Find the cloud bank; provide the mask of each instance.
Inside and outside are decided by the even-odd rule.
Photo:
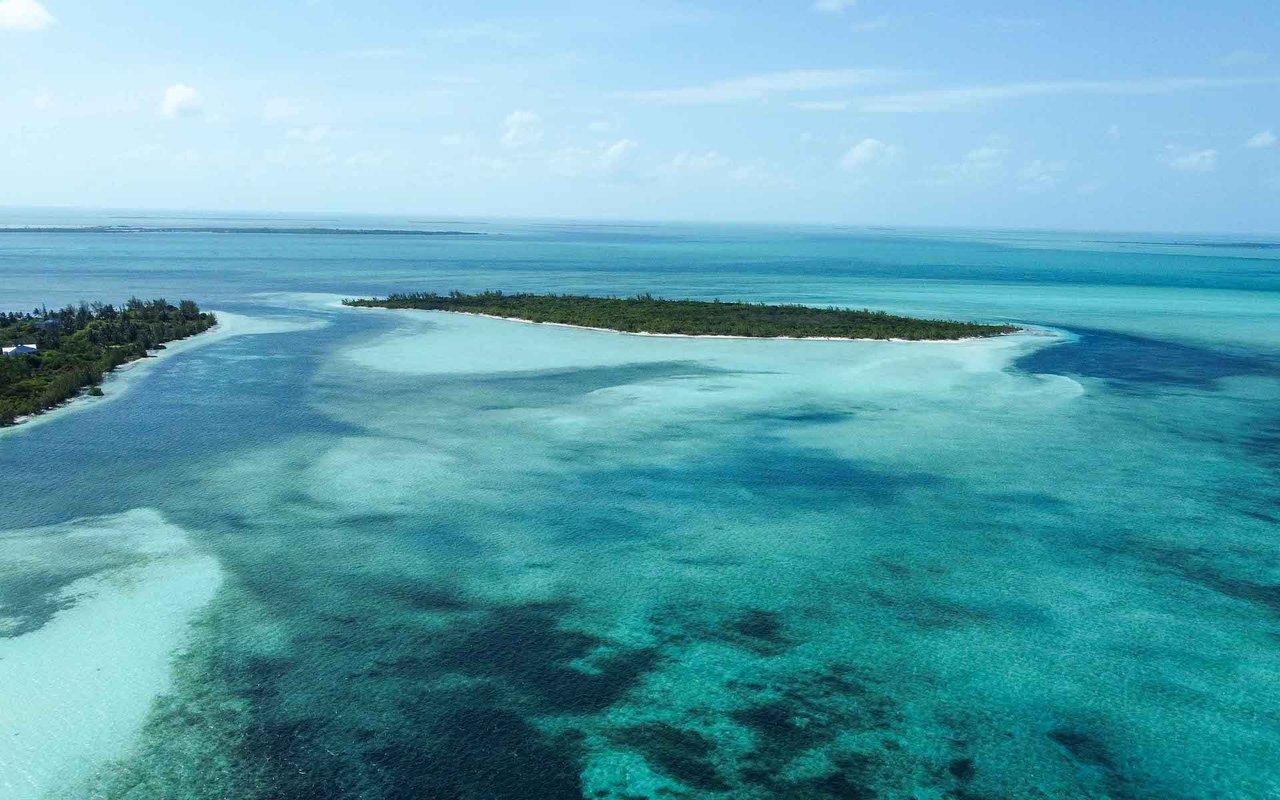
[[[197,90],[186,84],[180,83],[169,86],[165,91],[161,104],[161,115],[171,119],[183,116],[190,116],[199,112],[201,104],[201,98]]]
[[[52,26],[56,21],[52,14],[37,0],[0,0],[0,30],[27,31],[38,31]]]

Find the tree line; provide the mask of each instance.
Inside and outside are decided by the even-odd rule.
[[[166,343],[202,332],[217,324],[214,314],[202,312],[194,301],[182,300],[175,307],[163,299],[145,300],[133,297],[120,307],[102,303],[83,303],[54,310],[40,307],[29,312],[0,312],[0,345],[37,344],[38,353],[0,358],[0,426],[13,424],[17,418],[52,408],[87,389],[95,393],[105,374],[121,365],[147,356],[150,350],[162,348]]]
[[[395,293],[384,299],[344,300],[348,306],[398,308],[466,312],[541,322],[550,322],[631,332],[695,335],[722,335],[752,337],[819,337],[861,339],[949,340],[1000,335],[1017,331],[1015,326],[982,324],[973,322],[920,319],[893,315],[880,311],[756,303],[662,299],[648,294],[631,297],[596,297],[562,294],[507,294],[497,290],[471,294],[453,291],[446,295],[430,293]]]

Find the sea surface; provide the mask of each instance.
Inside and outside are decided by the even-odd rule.
[[[0,436],[0,798],[181,800],[661,798],[1191,799],[1280,797],[1280,237],[722,226],[0,210],[0,219],[0,309],[157,297],[190,298],[221,313],[223,326],[110,379],[103,399],[83,401]],[[341,308],[342,297],[450,289],[657,295],[846,306],[1026,325],[1027,334],[963,343],[752,341],[640,337],[444,314]]]

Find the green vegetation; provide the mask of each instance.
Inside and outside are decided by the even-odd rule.
[[[58,311],[36,310],[30,313],[0,313],[0,344],[6,347],[21,344],[37,344],[38,353],[0,356],[0,426],[13,424],[16,418],[52,408],[88,387],[90,394],[101,395],[98,385],[106,373],[125,363],[146,357],[148,350],[162,348],[164,343],[204,332],[217,322],[213,314],[202,312],[195,303],[186,299],[174,307],[162,299],[147,301],[133,298],[121,308],[99,303],[67,307]]]
[[[759,337],[818,337],[860,339],[950,340],[1006,334],[1018,330],[1015,326],[915,319],[877,311],[713,301],[667,300],[645,295],[630,298],[521,294],[452,292],[447,295],[423,293],[393,294],[384,299],[344,300],[345,305],[361,307],[405,308],[473,313],[538,322],[550,322],[638,333]]]

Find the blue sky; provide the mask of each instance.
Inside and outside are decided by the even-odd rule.
[[[1061,2],[830,0],[699,2],[694,0],[426,3],[403,0],[242,0],[114,3],[101,0],[0,0],[0,205],[339,211],[457,216],[547,216],[921,225],[1276,232],[1280,227],[1280,9],[1275,0],[1084,0]]]

